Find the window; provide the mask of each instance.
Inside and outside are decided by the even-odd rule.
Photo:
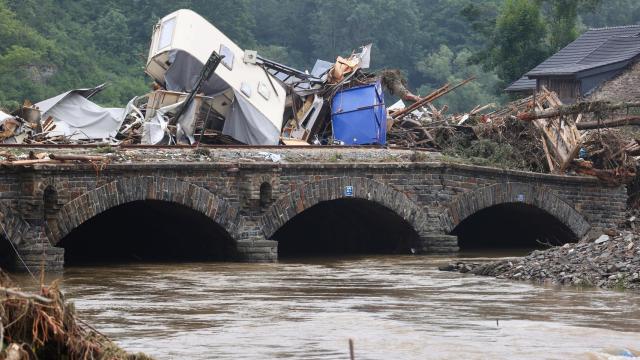
[[[268,86],[265,83],[261,82],[258,85],[258,93],[267,100],[269,100],[270,96],[270,90]]]
[[[252,93],[252,92],[250,84],[246,82],[242,82],[241,84],[241,88],[240,89],[242,93],[248,97],[251,97]]]
[[[160,36],[157,49],[158,51],[166,47],[167,47],[171,44],[176,23],[176,18],[174,17],[163,22],[161,26]]]
[[[221,62],[226,67],[230,70],[234,69],[233,68],[234,58],[235,57],[233,52],[232,52],[230,48],[221,43],[220,48],[220,55],[224,57]]]

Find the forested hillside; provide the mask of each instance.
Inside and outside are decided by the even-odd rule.
[[[93,86],[107,81],[110,85],[96,100],[106,105],[122,106],[133,96],[147,92],[150,80],[143,73],[152,26],[163,16],[178,8],[190,8],[204,16],[242,47],[256,49],[264,56],[301,69],[309,69],[317,58],[334,61],[337,55],[346,55],[355,47],[370,42],[374,43],[372,63],[374,69],[399,68],[406,74],[413,89],[421,95],[447,81],[455,81],[473,75],[479,76],[477,81],[446,99],[452,110],[468,109],[478,104],[501,100],[500,89],[541,60],[570,41],[588,26],[611,26],[637,23],[640,18],[640,2],[633,0],[483,0],[344,0],[340,1],[282,0],[173,0],[0,0],[0,105],[10,109],[26,98],[37,101],[72,88]]]

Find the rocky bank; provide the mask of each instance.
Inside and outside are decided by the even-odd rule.
[[[522,258],[512,258],[486,263],[457,262],[441,267],[442,271],[455,271],[515,280],[533,281],[538,283],[571,285],[583,287],[598,287],[612,289],[625,289],[640,290],[640,228],[640,223],[634,225],[636,218],[630,217],[631,228],[620,230],[610,230],[594,239],[590,239],[544,250],[537,250]]]

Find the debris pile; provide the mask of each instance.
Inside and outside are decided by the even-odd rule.
[[[480,164],[541,172],[581,174],[595,176],[612,185],[627,183],[636,175],[636,157],[640,155],[640,144],[624,136],[616,127],[640,124],[640,117],[628,115],[629,109],[639,108],[640,104],[591,102],[564,106],[556,94],[543,88],[533,96],[513,102],[500,109],[493,104],[479,105],[467,113],[450,114],[447,106],[435,107],[435,101],[474,80],[470,78],[456,84],[445,84],[424,97],[412,93],[400,71],[393,69],[370,72],[372,44],[360,47],[346,57],[338,56],[335,62],[317,60],[311,71],[301,71],[262,57],[255,51],[242,49],[201,16],[189,10],[179,10],[164,17],[154,26],[145,71],[154,81],[150,93],[133,98],[124,108],[104,108],[90,100],[105,88],[105,83],[93,88],[72,90],[34,104],[28,102],[10,115],[0,112],[0,143],[11,144],[194,145],[211,144],[284,145],[369,145],[435,150]],[[383,91],[402,99],[387,108]],[[195,27],[207,41],[192,41]]]
[[[14,286],[5,273],[0,271],[0,335],[4,345],[0,355],[4,359],[138,359],[151,359],[143,354],[128,354],[109,339],[82,322],[76,317],[73,305],[65,301],[64,297],[55,282],[50,286],[41,286],[40,294],[33,294],[24,292]]]
[[[637,158],[640,153],[640,144],[614,127],[640,124],[640,120],[633,116],[615,120],[613,111],[625,108],[640,107],[640,104],[581,103],[565,107],[555,93],[544,88],[535,95],[509,103],[503,108],[485,113],[493,104],[475,107],[470,113],[445,115],[446,107],[437,110],[430,102],[417,102],[405,108],[402,104],[390,108],[391,126],[389,130],[389,143],[407,147],[430,147],[452,156],[469,159],[486,165],[501,166],[537,172],[572,173],[596,176],[607,184],[614,186],[630,182],[635,177]],[[424,98],[437,98],[449,90],[449,83]],[[462,87],[468,80],[457,85]]]
[[[31,144],[104,144],[183,145],[206,144],[293,145],[359,145],[386,145],[386,113],[380,76],[364,72],[370,67],[371,44],[361,47],[346,58],[338,56],[334,63],[318,60],[311,73],[297,70],[262,57],[255,51],[242,49],[206,20],[192,11],[183,9],[167,15],[154,27],[145,71],[154,81],[151,92],[134,98],[123,108],[104,108],[93,102],[93,98],[105,88],[105,84],[92,88],[72,90],[34,104],[26,101],[22,107],[10,115],[4,113],[0,119],[0,143]],[[193,41],[194,27],[200,32],[199,37],[207,41]]]
[[[627,289],[640,290],[640,210],[628,210],[627,220],[616,229],[605,229],[601,235],[584,239],[577,243],[569,243],[544,250],[536,250],[525,257],[504,259],[491,262],[469,262],[459,261],[440,267],[440,271],[453,271],[516,280],[522,280],[543,283],[589,287],[598,287],[612,289]]]
[[[439,268],[444,271],[455,271],[515,280],[522,280],[543,283],[617,289],[631,289],[640,290],[640,233],[634,229],[617,232],[613,231],[608,234],[604,234],[594,240],[570,243],[543,251],[537,250],[525,257],[509,259],[487,263],[474,263],[456,262]]]
[[[32,150],[27,154],[18,156],[10,151],[0,151],[0,166],[21,166],[39,164],[61,164],[67,162],[84,162],[94,164],[92,165],[102,167],[110,162],[110,158],[105,156],[85,154],[56,154],[43,151],[39,152]]]
[[[353,148],[335,147],[316,147],[294,148],[284,146],[268,148],[236,147],[211,149],[204,147],[197,148],[189,147],[162,147],[115,146],[113,147],[90,147],[74,148],[72,155],[67,148],[13,148],[9,151],[0,151],[0,168],[27,167],[42,165],[84,164],[89,165],[98,172],[114,164],[131,163],[214,163],[222,166],[229,165],[237,166],[241,164],[270,162],[275,163],[378,163],[392,162],[397,163],[427,162],[437,162],[441,157],[440,153],[430,151],[398,149],[380,149],[372,152],[368,147]]]

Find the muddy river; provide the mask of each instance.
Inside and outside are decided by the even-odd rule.
[[[68,268],[62,277],[62,286],[69,298],[74,300],[81,317],[130,351],[142,351],[163,359],[348,359],[348,338],[354,339],[356,359],[594,359],[617,358],[605,355],[640,349],[640,295],[614,291],[563,289],[438,271],[437,266],[447,262],[447,258],[408,256],[369,256],[347,258],[291,260],[270,264],[214,263],[116,265]]]

